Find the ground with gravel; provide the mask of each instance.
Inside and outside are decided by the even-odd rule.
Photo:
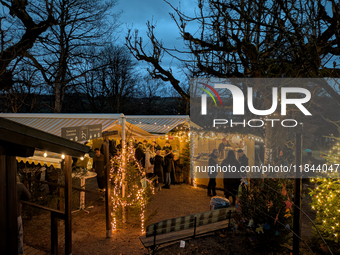
[[[73,214],[73,239],[72,246],[73,254],[136,254],[147,254],[147,251],[140,242],[139,237],[141,234],[140,223],[137,217],[128,217],[126,222],[122,228],[115,231],[110,239],[106,238],[105,223],[105,211],[103,199],[99,195],[86,194],[86,206],[93,205],[89,213],[81,211]],[[186,184],[172,185],[170,189],[164,189],[154,194],[147,207],[146,216],[146,225],[154,223],[163,220],[195,213],[207,211],[210,209],[210,197],[208,197],[206,189],[202,188],[195,188]],[[192,240],[187,240],[184,248],[179,248],[179,241],[159,248],[158,254],[254,254],[249,246],[244,243],[248,243],[242,233],[229,233],[225,236],[221,236],[218,232]],[[24,240],[25,244],[44,251],[50,252],[50,217],[49,213],[40,213],[29,219],[24,219]],[[64,254],[63,227],[62,222],[59,228],[59,254]],[[86,188],[95,189],[96,185],[95,179],[89,179],[86,184]],[[310,235],[311,229],[308,223],[303,222],[303,234]],[[76,210],[78,201],[76,198],[73,204]],[[223,196],[223,191],[217,191],[217,195]]]

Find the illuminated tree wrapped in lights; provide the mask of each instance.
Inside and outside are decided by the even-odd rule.
[[[111,169],[111,174],[110,176],[113,187],[113,191],[111,195],[111,199],[113,208],[112,213],[112,229],[113,231],[117,229],[123,221],[125,209],[129,209],[129,215],[139,215],[141,223],[141,230],[144,235],[145,229],[144,223],[145,217],[145,208],[150,195],[154,193],[154,188],[149,180],[145,178],[145,172],[141,164],[135,159],[133,146],[129,146],[126,152],[113,158],[113,163]],[[125,188],[125,194],[121,191]]]
[[[328,165],[327,170],[327,175],[323,176],[318,176],[310,181],[316,183],[316,189],[311,190],[310,194],[312,197],[312,201],[311,205],[313,210],[316,210],[316,216],[315,223],[317,227],[322,234],[325,238],[332,241],[337,242],[339,241],[340,229],[340,179],[339,170],[336,164],[340,164],[340,138],[332,138],[337,141],[330,151],[329,151],[328,155],[324,157],[327,161]]]

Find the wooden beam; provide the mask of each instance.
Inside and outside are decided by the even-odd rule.
[[[59,210],[57,210],[47,207],[37,204],[30,202],[25,201],[21,201],[22,204],[26,204],[26,205],[30,206],[47,211],[52,212],[50,213],[54,213],[54,215],[56,218],[64,220],[65,216],[65,213]]]
[[[28,181],[39,183],[46,184],[53,186],[56,186],[62,188],[63,188],[66,186],[64,185],[52,182],[42,181],[38,180],[34,178],[28,178],[23,180]],[[85,192],[102,196],[105,196],[105,194],[106,193],[97,191],[91,190],[90,190],[83,188],[76,187],[72,186],[72,189],[75,190],[83,192]],[[41,209],[43,209],[42,207]]]
[[[71,255],[72,253],[72,215],[71,211],[72,203],[72,175],[71,177],[72,171],[72,157],[67,155],[65,158],[64,171],[65,169],[65,223],[65,254],[67,255]]]
[[[0,221],[0,247],[1,253],[5,254],[9,254],[8,248],[7,245],[8,238],[7,233],[7,205],[6,207],[7,202],[6,179],[6,163],[5,148],[0,146],[0,216],[1,214]]]
[[[12,255],[18,254],[18,235],[17,208],[18,204],[17,191],[17,177],[16,179],[17,171],[17,165],[15,156],[6,156],[6,166],[7,182],[6,180],[7,186],[7,239],[7,244],[9,248],[10,254],[14,254]]]
[[[81,157],[82,156],[89,151],[89,147],[70,140],[47,133],[9,120],[4,118],[0,118],[0,140],[16,144],[17,146],[33,147],[40,150],[44,150],[62,154],[65,154],[77,157]]]
[[[112,236],[111,219],[111,209],[110,200],[111,202],[110,195],[111,191],[110,182],[110,171],[111,165],[109,155],[109,142],[107,138],[104,138],[103,148],[105,169],[106,181],[105,199],[105,203],[106,223],[106,235],[108,239]]]

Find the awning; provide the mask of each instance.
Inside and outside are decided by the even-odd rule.
[[[126,122],[125,128],[126,134],[126,138],[128,139],[132,137],[154,137],[154,135],[144,130],[137,126],[132,124],[127,121]],[[118,125],[118,120],[116,120],[108,127],[104,130],[103,128],[103,132],[106,131],[110,132],[115,130],[118,131],[119,135],[122,131],[122,127],[119,123]]]
[[[135,115],[137,116],[126,116],[128,122],[150,133],[157,134],[165,134],[172,130],[174,128],[183,123],[185,123],[189,121],[189,116],[182,116],[184,115],[178,116],[174,115],[174,116],[165,116],[160,115],[156,116],[141,116]]]
[[[31,164],[33,163],[36,165],[41,164],[42,166],[46,164],[49,168],[52,164],[55,168],[61,168],[61,166],[60,164],[62,160],[61,154],[56,153],[37,151],[37,149],[34,153],[34,156],[30,157],[16,157],[16,158],[19,163],[21,162],[25,163],[27,162]]]
[[[59,136],[61,136],[61,128],[70,127],[84,126],[89,125],[102,124],[102,132],[109,131],[117,130],[118,132],[122,132],[122,128],[120,124],[118,124],[118,119],[123,115],[119,114],[0,114],[0,116],[18,123],[23,124],[36,129]],[[127,135],[134,137],[137,136],[137,137],[142,136],[142,137],[153,136],[153,135],[139,127],[133,125],[127,122],[126,125],[126,129]]]

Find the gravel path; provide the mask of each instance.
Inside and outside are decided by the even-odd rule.
[[[73,254],[136,254],[145,254],[147,251],[140,242],[139,237],[141,234],[138,219],[129,218],[123,229],[119,229],[114,232],[111,239],[106,239],[105,224],[105,213],[103,201],[98,197],[89,195],[85,197],[87,206],[91,204],[95,207],[90,209],[90,213],[80,212],[73,214]],[[170,189],[163,189],[155,194],[152,198],[147,207],[146,216],[146,225],[154,223],[163,220],[209,210],[209,205],[210,197],[208,197],[206,189],[196,188],[182,183],[181,185],[172,185]],[[24,221],[24,243],[48,252],[50,249],[50,215],[45,213]],[[59,228],[59,253],[63,254],[64,249],[63,232],[64,231],[62,224]],[[86,188],[96,185],[95,180],[90,180]],[[217,195],[223,196],[223,191],[217,191]]]

